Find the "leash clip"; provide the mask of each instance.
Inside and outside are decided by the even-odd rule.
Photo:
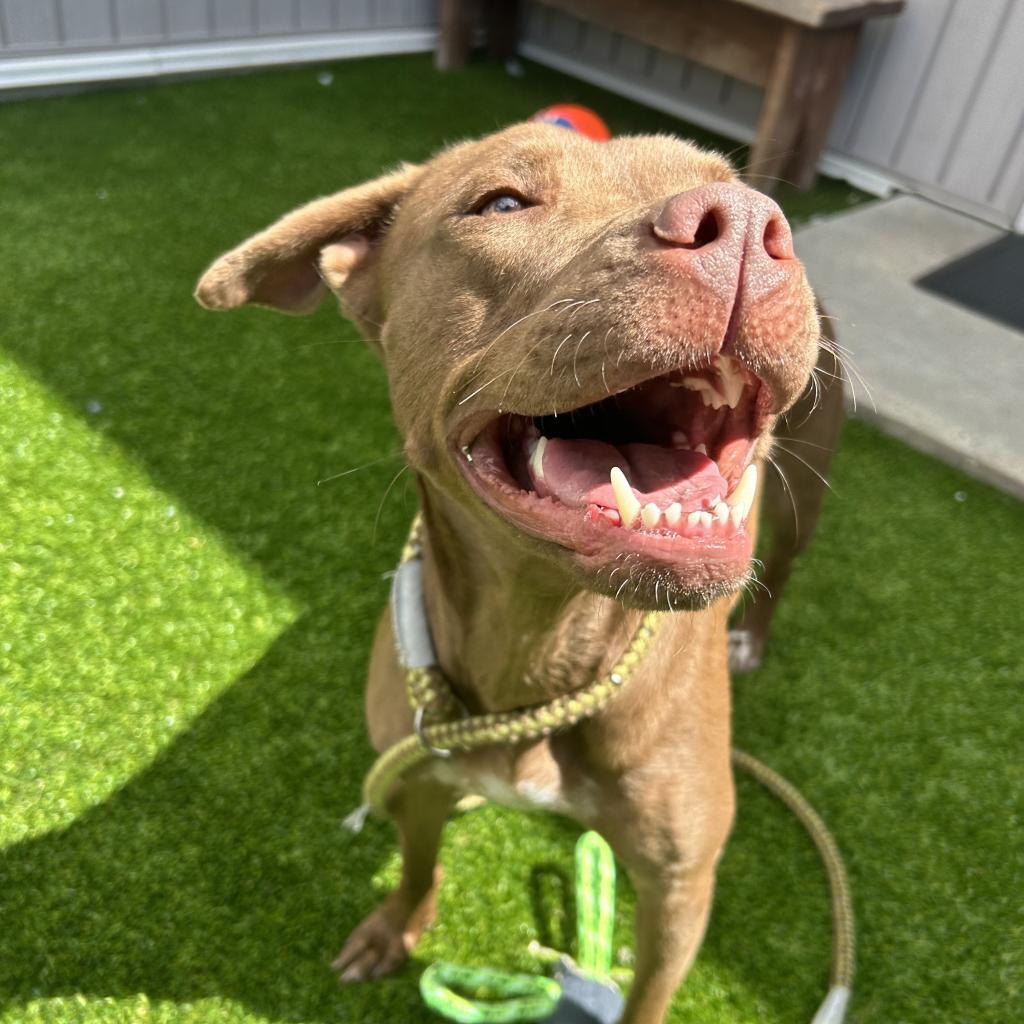
[[[415,709],[413,726],[415,734],[424,748],[436,757],[447,758],[451,756],[452,752],[450,749],[437,747],[430,742],[426,735],[424,722],[425,712],[425,707],[421,705]]]
[[[415,710],[413,724],[414,733],[424,748],[434,756],[441,758],[448,758],[455,752],[451,749],[438,747],[431,743],[426,735],[426,725],[424,721],[426,710],[425,705],[418,705]],[[451,691],[451,697],[458,709],[460,720],[469,717],[469,710],[466,705],[454,691]]]

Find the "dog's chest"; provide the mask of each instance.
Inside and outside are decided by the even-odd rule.
[[[596,803],[596,783],[574,773],[568,777],[561,764],[555,757],[548,742],[544,741],[521,751],[485,751],[435,762],[433,772],[438,780],[468,795],[476,795],[510,808],[524,810],[542,809],[561,813],[577,819],[586,819],[592,816]]]

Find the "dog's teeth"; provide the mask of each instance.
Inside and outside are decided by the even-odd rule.
[[[529,462],[530,469],[536,480],[544,481],[543,464],[544,452],[549,439],[542,435],[532,446]]]
[[[738,483],[732,492],[726,499],[727,503],[733,508],[742,507],[749,511],[754,499],[757,483],[757,466],[751,463],[745,469]],[[746,514],[745,510],[744,519]]]
[[[708,456],[708,450],[705,444],[702,443],[695,446],[693,450],[703,455]]]
[[[467,462],[472,463],[473,457],[469,446],[463,446],[461,450],[463,455]]]
[[[681,506],[678,502],[674,502],[667,507],[664,514],[665,520],[667,525],[674,529],[678,526],[682,516],[682,510]]]
[[[694,511],[688,514],[687,519],[687,526],[690,531],[695,530],[700,525],[701,519],[701,512],[699,511]]]
[[[610,482],[622,521],[622,525],[628,528],[634,527],[638,519],[641,509],[640,503],[636,498],[630,485],[622,470],[618,467],[613,467],[610,472]]]
[[[672,432],[671,439],[673,446],[677,448],[688,448],[688,436],[682,431],[677,430]]]
[[[661,518],[661,511],[655,503],[651,502],[642,507],[641,514],[641,522],[645,528],[652,529],[657,526]]]
[[[730,516],[731,521],[737,529],[742,525],[746,517],[747,509],[740,507],[735,507],[731,509]]]
[[[730,408],[734,408],[738,405],[745,386],[744,376],[737,361],[733,357],[718,356],[715,361],[721,383],[721,389],[725,402]]]
[[[700,519],[699,520],[702,527],[707,530],[710,530],[713,520],[711,513],[707,512],[700,512],[699,515]]]
[[[715,522],[724,527],[727,523],[729,519],[731,511],[730,507],[724,502],[719,500],[714,507],[714,514]]]

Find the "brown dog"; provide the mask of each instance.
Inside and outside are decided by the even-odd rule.
[[[523,124],[303,207],[217,260],[198,283],[197,298],[207,308],[228,309],[253,301],[296,314],[313,310],[329,287],[384,361],[407,460],[417,474],[423,515],[426,610],[440,664],[469,711],[517,709],[581,687],[614,665],[646,608],[670,612],[628,685],[596,718],[549,739],[427,762],[396,785],[389,804],[400,833],[404,869],[398,889],[352,933],[334,964],[345,982],[378,977],[398,967],[434,913],[439,838],[452,806],[465,793],[559,811],[604,834],[631,875],[638,895],[636,973],[623,1019],[657,1023],[697,951],[709,913],[715,869],[734,815],[730,765],[727,618],[737,591],[749,580],[759,474],[775,422],[803,395],[819,352],[819,318],[784,216],[771,200],[741,184],[725,159],[669,137],[634,137],[599,144],[557,127]],[[372,743],[382,750],[413,731],[389,615],[377,631],[369,675],[367,714]]]

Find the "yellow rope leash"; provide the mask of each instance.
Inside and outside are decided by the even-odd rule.
[[[413,766],[431,757],[466,751],[490,744],[530,742],[567,729],[597,714],[627,682],[633,669],[645,656],[657,629],[660,613],[652,612],[645,615],[621,658],[608,673],[582,688],[542,704],[504,712],[489,713],[455,720],[446,720],[458,706],[447,681],[436,665],[406,669],[407,694],[417,719],[416,732],[391,747],[380,756],[367,775],[363,788],[364,800],[372,811],[382,810],[394,782]],[[421,552],[422,519],[417,515],[401,557],[403,563],[419,557]]]
[[[367,810],[382,811],[393,784],[410,768],[432,757],[445,757],[491,744],[530,742],[565,730],[599,713],[625,684],[650,647],[663,615],[652,611],[644,616],[621,658],[608,673],[582,688],[539,705],[451,720],[460,706],[441,670],[434,664],[406,668],[407,694],[415,716],[415,732],[392,746],[378,758],[363,782],[364,807],[352,815],[349,822],[358,831]],[[833,950],[829,992],[811,1024],[839,1024],[844,1018],[854,975],[855,935],[853,911],[847,876],[838,847],[820,816],[792,784],[752,756],[733,747],[732,762],[764,786],[793,812],[813,840],[827,872],[833,920]],[[420,558],[422,551],[422,517],[417,514],[400,558],[403,564]]]

